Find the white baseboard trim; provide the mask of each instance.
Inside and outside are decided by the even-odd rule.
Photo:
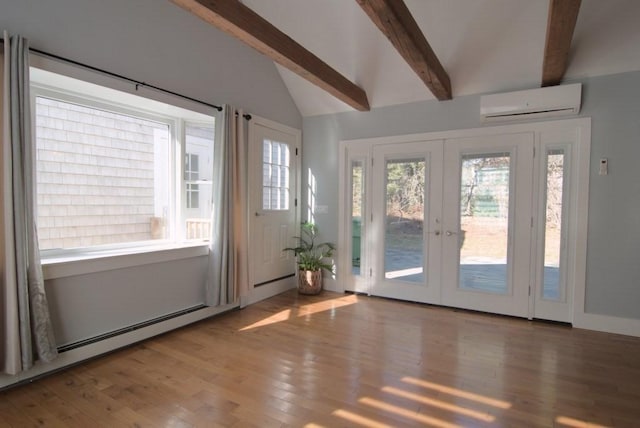
[[[625,335],[631,336],[640,337],[640,319],[623,318],[605,315],[586,313],[576,313],[574,317],[573,327],[578,328]]]
[[[61,353],[56,360],[47,364],[37,364],[29,370],[21,372],[13,376],[0,374],[0,389],[22,382],[32,380],[38,377],[80,362],[127,346],[213,316],[238,307],[237,303],[216,307],[206,307],[196,311],[125,333]]]

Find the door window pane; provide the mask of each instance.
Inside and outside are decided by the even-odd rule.
[[[360,275],[361,262],[363,206],[364,185],[363,181],[364,175],[363,161],[353,161],[351,165],[351,196],[352,200],[351,205],[352,227],[352,271],[354,275]]]
[[[386,192],[385,241],[385,278],[420,283],[425,283],[424,260],[424,237],[423,233],[425,201],[425,159],[408,159],[406,160],[387,160],[385,174]]]
[[[507,274],[509,227],[509,189],[510,157],[507,152],[497,154],[467,155],[462,156],[460,206],[460,231],[455,231],[460,249],[459,288],[464,289],[503,294],[509,291]]]
[[[542,298],[552,300],[564,300],[564,296],[561,275],[561,262],[563,205],[564,163],[565,157],[563,148],[555,150],[548,150],[546,156],[545,206],[544,251],[544,264]]]
[[[263,210],[289,210],[289,195],[290,179],[289,175],[290,155],[289,147],[286,143],[282,143],[264,139],[263,144]]]

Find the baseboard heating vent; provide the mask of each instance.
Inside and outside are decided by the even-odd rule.
[[[277,278],[273,279],[263,282],[255,284],[254,287],[257,287],[269,284],[286,279],[291,278],[295,276],[295,274],[296,273],[287,275]]]
[[[161,322],[181,316],[206,308],[205,304],[192,307],[169,314],[116,330],[90,338],[68,344],[63,345],[57,348],[59,353],[61,353],[84,346],[123,334],[127,333]]]

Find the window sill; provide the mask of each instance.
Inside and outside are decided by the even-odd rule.
[[[41,259],[43,274],[45,280],[88,274],[125,268],[204,256],[209,252],[208,243],[200,242],[196,243],[173,244],[125,249],[115,249],[92,252],[46,256]]]

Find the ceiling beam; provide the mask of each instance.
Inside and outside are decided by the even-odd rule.
[[[561,82],[568,66],[568,59],[571,42],[576,24],[580,6],[582,0],[550,0],[547,27],[542,76],[542,87],[557,85]]]
[[[370,108],[366,93],[360,88],[274,26],[237,0],[170,0],[175,4],[187,10],[221,30],[235,37],[285,67],[331,94],[352,107],[360,111],[369,111]]]
[[[450,79],[403,0],[356,0],[361,7],[375,24],[385,35],[409,65],[418,75],[438,100],[448,100],[452,98],[452,93]]]

